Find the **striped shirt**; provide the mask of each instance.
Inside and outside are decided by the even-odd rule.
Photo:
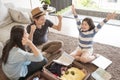
[[[104,19],[101,23],[100,22],[97,26],[96,25],[94,29],[86,32],[83,32],[81,29],[81,24],[80,20],[79,20],[77,15],[76,15],[73,17],[77,20],[76,21],[79,33],[79,47],[82,49],[89,49],[93,47],[93,38],[95,35],[101,28],[104,24],[104,23],[108,22]]]

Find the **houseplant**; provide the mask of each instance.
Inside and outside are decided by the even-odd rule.
[[[50,0],[40,0],[41,2],[42,5],[43,3],[43,9],[46,10],[47,10],[48,6],[52,3],[51,2]]]

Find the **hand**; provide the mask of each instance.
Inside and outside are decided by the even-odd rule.
[[[73,4],[71,8],[72,10],[73,13],[75,10],[75,8]]]
[[[59,21],[63,20],[62,19],[62,16],[58,15],[57,16]]]
[[[33,42],[26,37],[23,37],[22,40],[22,44],[25,45],[29,45],[29,43]]]
[[[36,28],[36,25],[32,25],[31,28],[31,32],[34,32]]]
[[[116,17],[116,13],[114,12],[112,13],[108,13],[107,18],[106,16],[106,20],[114,19]]]
[[[71,10],[72,8],[72,12],[75,16],[76,15],[78,14],[76,13],[74,5],[72,5]]]

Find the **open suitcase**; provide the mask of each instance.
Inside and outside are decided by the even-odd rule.
[[[52,57],[53,61],[52,59],[51,61],[44,66],[43,70],[42,75],[49,80],[59,80],[63,80],[59,78],[61,77],[58,76],[55,76],[53,73],[48,70],[48,68],[53,62],[54,64],[53,60],[58,58],[62,55],[62,52],[58,54],[53,56]],[[81,70],[84,70],[85,76],[82,80],[87,80],[90,75],[90,74],[85,67],[81,66],[83,65],[78,62],[74,61],[73,62],[69,67],[75,67]],[[80,80],[81,80],[81,79],[80,78]]]

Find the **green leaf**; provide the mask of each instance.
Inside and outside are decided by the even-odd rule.
[[[42,5],[42,3],[44,3],[49,5],[50,3],[51,5],[51,1],[49,0],[40,0]]]

